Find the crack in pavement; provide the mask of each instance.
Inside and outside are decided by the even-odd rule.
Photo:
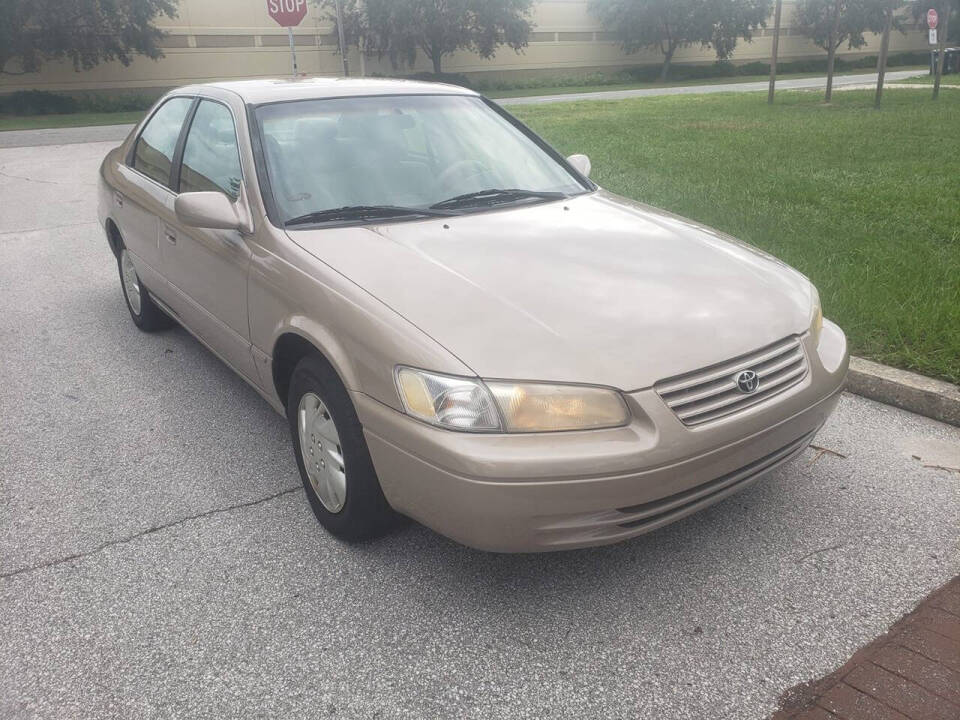
[[[14,175],[4,171],[2,167],[0,167],[0,176],[12,179],[43,184],[66,186],[78,186],[95,187],[96,183],[81,183],[73,181],[68,181],[64,182],[36,179],[24,176]]]
[[[0,237],[24,233],[53,230],[64,228],[84,227],[90,225],[99,225],[99,221],[87,221],[89,222],[62,224],[64,225],[45,226],[34,228],[30,228],[7,231],[0,231]]]
[[[160,525],[148,528],[123,538],[107,541],[91,549],[22,568],[0,573],[0,579],[8,579],[27,573],[56,566],[73,560],[82,559],[92,556],[112,547],[129,543],[143,537],[163,530],[182,525],[188,522],[251,507],[269,502],[289,494],[303,490],[302,484],[278,492],[262,498],[232,505],[225,508],[217,508],[193,515],[188,516]]]

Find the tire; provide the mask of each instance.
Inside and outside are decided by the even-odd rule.
[[[287,413],[297,464],[309,503],[318,521],[334,536],[352,542],[374,538],[384,534],[395,526],[397,517],[384,497],[356,412],[346,390],[331,366],[320,355],[308,355],[297,364],[292,375],[287,405]],[[311,467],[309,473],[304,457]]]
[[[166,329],[173,325],[173,320],[160,309],[153,301],[137,274],[127,249],[121,246],[117,259],[122,291],[128,309],[135,325],[140,329],[146,332],[151,332]]]

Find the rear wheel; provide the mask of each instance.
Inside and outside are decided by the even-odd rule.
[[[287,404],[287,413],[297,462],[308,500],[318,521],[335,536],[352,542],[382,535],[393,527],[396,517],[383,495],[356,412],[346,390],[331,367],[319,355],[310,355],[301,360],[294,369]]]
[[[174,323],[153,301],[140,280],[133,263],[132,258],[126,248],[122,246],[118,259],[118,264],[121,282],[125,300],[132,319],[137,327],[147,332],[169,328]]]

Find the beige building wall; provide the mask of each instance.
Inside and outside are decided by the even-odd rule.
[[[158,61],[137,57],[128,68],[117,62],[104,64],[89,71],[75,72],[70,64],[48,63],[39,73],[20,76],[0,76],[0,93],[24,89],[65,90],[163,88],[213,80],[281,76],[292,73],[286,30],[277,26],[266,12],[266,0],[180,0],[177,19],[161,18],[157,24],[169,34],[163,42],[165,57]],[[489,61],[467,52],[444,57],[444,70],[493,77],[547,72],[567,75],[660,62],[659,52],[649,50],[627,56],[587,11],[588,0],[541,0],[534,5],[534,27],[529,46],[519,53],[503,47]],[[341,73],[333,27],[325,12],[310,2],[307,16],[295,32],[299,72],[308,75],[337,75]],[[784,28],[781,40],[781,60],[824,56],[823,52],[791,29],[794,2],[784,2]],[[760,32],[750,44],[741,40],[733,57],[734,62],[767,61],[771,53],[772,29]],[[925,27],[911,26],[906,36],[895,32],[891,39],[891,52],[928,50]],[[715,59],[712,51],[691,47],[678,52],[675,63],[711,63]],[[363,65],[367,74],[397,74],[388,62],[366,57]],[[355,47],[348,56],[352,74],[360,75],[361,61]],[[854,54],[876,54],[880,41],[872,36],[868,46]],[[430,64],[421,56],[414,71],[431,70]]]

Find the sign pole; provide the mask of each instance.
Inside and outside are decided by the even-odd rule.
[[[948,28],[950,12],[949,5],[944,12],[942,32],[939,33],[938,51],[938,59],[934,81],[933,100],[938,99],[942,76],[946,60],[946,40],[948,32]]]
[[[307,13],[307,0],[266,0],[266,9],[269,16],[282,27],[285,27],[287,31],[292,64],[292,74],[295,79],[298,75],[298,68],[295,50],[295,43],[293,28],[301,23]]]
[[[298,75],[298,70],[295,49],[294,35],[292,27],[287,26],[287,30],[290,50],[291,51],[292,65],[292,74],[295,79]]]
[[[775,8],[774,29],[774,33],[772,47],[772,53],[770,65],[770,75],[768,93],[768,104],[773,104],[774,100],[779,41],[781,23],[782,5],[782,0],[777,0]]]

